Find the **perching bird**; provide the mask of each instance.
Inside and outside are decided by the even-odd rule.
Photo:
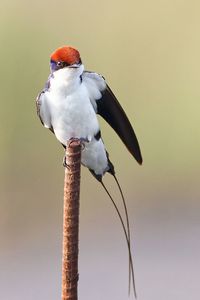
[[[88,168],[97,180],[101,182],[116,208],[121,221],[128,245],[130,263],[133,282],[134,291],[136,296],[132,259],[130,248],[130,233],[127,209],[121,188],[115,175],[114,167],[109,158],[102,139],[97,114],[101,115],[110,125],[115,131],[121,139],[129,151],[134,157],[139,164],[142,164],[142,158],[139,144],[133,129],[124,111],[102,76],[94,72],[85,71],[78,50],[68,46],[63,46],[52,53],[50,61],[50,68],[51,72],[45,87],[38,96],[36,101],[37,107],[37,112],[41,121],[44,126],[52,131],[63,146],[66,147],[68,141],[73,138],[80,139],[84,144],[81,157],[81,163]],[[127,221],[127,230],[125,227],[119,211],[113,199],[103,183],[102,176],[107,172],[113,175],[118,185],[124,204]]]

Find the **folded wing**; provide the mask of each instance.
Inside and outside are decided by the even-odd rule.
[[[102,116],[115,131],[121,139],[127,148],[134,157],[139,164],[142,164],[142,157],[138,141],[134,131],[130,122],[123,109],[119,103],[115,96],[107,84],[105,91],[102,91],[102,98],[96,101],[97,107],[97,113]]]

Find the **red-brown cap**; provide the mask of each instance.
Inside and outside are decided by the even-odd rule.
[[[51,60],[58,62],[58,61],[65,62],[70,65],[81,62],[80,61],[80,56],[79,52],[75,48],[68,46],[64,46],[54,50],[56,51],[51,54]]]

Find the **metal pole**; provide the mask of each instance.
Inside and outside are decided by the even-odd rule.
[[[63,220],[63,237],[62,260],[62,300],[78,300],[78,276],[79,278],[78,269],[78,255],[79,247],[78,249],[79,233],[79,206],[80,184],[80,177],[81,155],[81,144],[80,140],[74,139],[71,139],[66,148],[66,161],[67,167],[65,168],[64,191],[64,197]]]

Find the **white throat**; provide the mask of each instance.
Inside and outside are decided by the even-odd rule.
[[[66,67],[57,71],[54,72],[51,81],[50,87],[52,91],[56,91],[60,92],[63,90],[64,90],[68,93],[72,92],[76,87],[78,83],[79,85],[80,83],[80,77],[82,74],[84,70],[84,65],[82,64],[77,68],[70,68]]]

